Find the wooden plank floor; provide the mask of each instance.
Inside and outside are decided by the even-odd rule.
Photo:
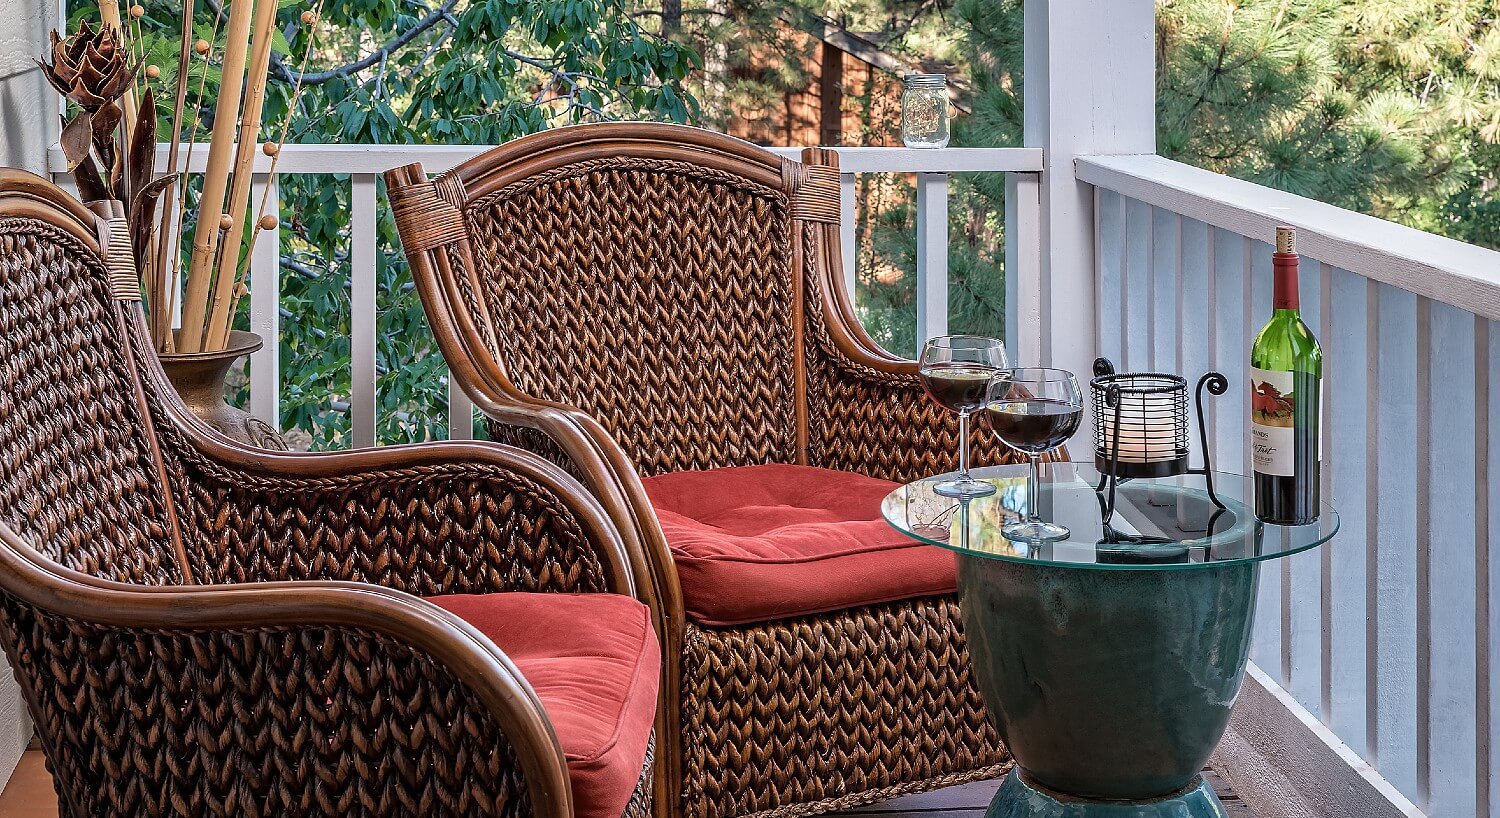
[[[831,818],[980,818],[999,784],[998,780],[972,783],[893,799],[868,805]],[[57,818],[56,798],[39,751],[28,751],[24,756],[15,774],[0,795],[0,818]],[[1224,802],[1229,818],[1255,818],[1248,808],[1236,797],[1226,781],[1211,768],[1204,771],[1205,776]]]

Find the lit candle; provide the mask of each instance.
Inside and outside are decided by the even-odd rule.
[[[1176,426],[1172,394],[1124,395],[1117,414],[1114,410],[1105,410],[1104,451],[1106,456],[1123,463],[1150,463],[1175,459],[1178,455],[1176,444]],[[1119,440],[1117,458],[1115,452],[1116,436]]]

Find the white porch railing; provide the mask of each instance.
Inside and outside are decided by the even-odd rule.
[[[1101,350],[1123,367],[1197,374],[1214,368],[1228,375],[1232,390],[1208,408],[1216,468],[1242,472],[1247,462],[1247,359],[1251,336],[1270,314],[1270,238],[1277,223],[1297,226],[1303,262],[1301,312],[1322,343],[1325,357],[1324,491],[1341,511],[1342,531],[1330,545],[1272,566],[1263,576],[1252,660],[1412,801],[1434,818],[1500,815],[1500,768],[1490,751],[1500,737],[1499,699],[1490,684],[1500,656],[1500,606],[1491,606],[1492,588],[1500,588],[1500,556],[1491,551],[1500,516],[1500,254],[1148,155],[1079,158],[1076,178],[1095,186],[1097,318]]]
[[[945,333],[948,319],[948,176],[953,172],[1008,172],[1006,254],[1012,288],[1007,303],[1025,299],[1013,282],[1037,281],[1038,173],[1042,166],[1042,150],[1025,148],[971,149],[839,148],[843,194],[842,244],[846,282],[853,292],[856,255],[856,176],[865,173],[911,173],[916,175],[917,271],[917,338]],[[270,186],[270,212],[275,212],[281,174],[349,174],[351,187],[350,242],[351,304],[351,439],[356,448],[377,445],[376,315],[377,223],[379,208],[389,206],[380,199],[378,177],[387,169],[419,161],[429,173],[440,173],[487,149],[483,147],[368,145],[290,145],[283,148],[275,177],[269,175],[270,158],[257,155],[252,201],[258,202],[262,191]],[[273,426],[278,426],[281,381],[276,340],[280,333],[280,237],[271,235],[258,238],[250,266],[250,328],[269,342],[251,360],[251,412]],[[449,430],[453,439],[472,438],[473,406],[455,385],[449,384]],[[1009,328],[1013,355],[1029,333],[1035,350],[1036,321],[1017,323],[1013,309]],[[201,173],[206,165],[207,146],[197,146],[186,172]],[[64,157],[54,148],[51,164],[59,184],[68,182]],[[773,148],[773,152],[796,159],[801,148]],[[167,146],[162,145],[159,166],[165,166]]]

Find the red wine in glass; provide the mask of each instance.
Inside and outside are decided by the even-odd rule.
[[[990,381],[1000,369],[994,367],[963,363],[939,363],[921,367],[919,374],[925,391],[936,403],[953,412],[972,412],[985,406]]]
[[[972,478],[968,466],[968,417],[985,406],[995,376],[1010,366],[1002,341],[993,338],[967,335],[936,336],[925,344],[919,357],[918,374],[925,390],[934,403],[959,415],[959,469],[956,478],[935,484],[932,491],[940,496],[952,498],[972,498],[995,494],[996,488],[993,484]]]
[[[993,432],[1000,441],[1029,458],[1026,519],[1007,524],[1002,529],[1002,535],[1015,542],[1041,542],[1064,539],[1070,535],[1067,527],[1041,519],[1039,512],[1040,479],[1039,462],[1042,455],[1059,447],[1078,431],[1083,411],[1082,393],[1075,377],[1065,370],[1046,368],[1017,368],[1009,371],[1004,379],[998,378],[992,381],[986,405],[986,414]]]
[[[1065,400],[1047,399],[997,401],[988,405],[988,417],[994,433],[1006,444],[1024,453],[1040,455],[1059,447],[1077,432],[1082,416],[1082,405]]]

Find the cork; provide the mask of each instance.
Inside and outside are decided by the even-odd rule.
[[[1275,252],[1279,253],[1290,254],[1296,253],[1296,233],[1295,228],[1288,226],[1278,226],[1276,229]]]

